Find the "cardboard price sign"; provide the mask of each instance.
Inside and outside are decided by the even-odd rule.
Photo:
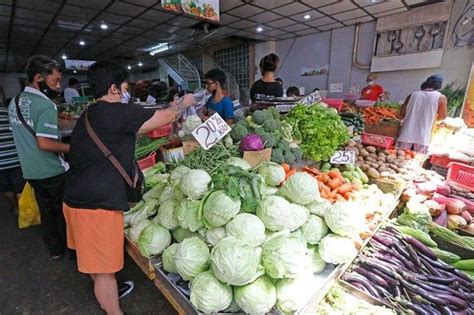
[[[330,161],[331,164],[355,164],[355,152],[351,151],[336,151],[331,158]]]
[[[192,134],[198,143],[206,150],[210,149],[213,146],[227,134],[231,131],[230,127],[222,118],[218,113],[216,113],[194,130]]]
[[[299,103],[301,103],[305,105],[306,106],[310,106],[321,101],[321,97],[318,91],[316,91],[312,93],[303,98]]]

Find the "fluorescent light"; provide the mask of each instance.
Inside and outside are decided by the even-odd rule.
[[[161,43],[157,45],[150,48],[149,54],[153,56],[154,55],[167,50],[169,49],[168,43]]]
[[[78,43],[82,46],[86,45],[84,44],[86,43],[82,40]]]
[[[142,61],[141,63],[140,61],[138,64],[139,67],[142,67],[143,65]]]
[[[102,22],[100,26],[101,29],[104,30],[108,29],[108,25],[103,22]]]
[[[67,57],[64,53],[62,56],[63,61],[64,60],[68,59],[67,58]]]
[[[304,20],[305,18],[307,20],[311,18],[312,17],[308,14],[304,16]]]
[[[129,64],[127,67],[128,70],[131,70],[132,68]]]
[[[73,73],[77,73],[77,70],[73,70]]]
[[[261,27],[259,27],[255,30],[258,32],[262,32],[263,30],[263,28]]]

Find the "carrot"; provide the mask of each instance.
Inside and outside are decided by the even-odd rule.
[[[291,169],[289,165],[290,164],[284,163],[281,164],[281,165],[285,171],[285,173],[288,173]]]
[[[332,179],[339,177],[343,176],[340,174],[342,173],[340,173],[336,171],[329,171],[327,175]]]
[[[296,173],[296,169],[291,169],[290,171],[286,173],[286,175],[285,179],[289,179],[288,178]]]
[[[318,169],[317,171],[317,169],[306,166],[305,165],[302,169],[302,170],[307,172],[307,173],[315,175],[319,175],[320,173]]]
[[[347,200],[349,200],[351,196],[350,192],[345,192],[347,193],[343,193],[342,196]]]
[[[352,185],[349,183],[344,183],[346,184],[342,184],[338,189],[338,193],[341,193],[339,194],[344,195],[346,193],[351,191],[352,189]]]
[[[336,201],[346,201],[346,199],[342,196],[338,194],[336,194]]]
[[[328,197],[328,196],[325,190],[323,189],[321,190],[320,191],[320,196],[323,198],[327,199]]]
[[[324,185],[323,188],[323,190],[327,193],[325,194],[329,194],[331,191],[331,190],[328,186]]]
[[[332,179],[327,183],[327,186],[333,190],[341,186],[342,185],[342,181],[341,177],[336,177]]]

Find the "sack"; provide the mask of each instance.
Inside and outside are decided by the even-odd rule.
[[[38,205],[37,204],[33,189],[27,181],[24,187],[19,200],[19,211],[18,222],[19,228],[26,228],[30,226],[37,225],[41,223],[41,219]]]
[[[128,202],[132,203],[136,203],[140,201],[141,200],[144,193],[145,187],[145,180],[143,172],[141,170],[138,165],[136,161],[134,161],[133,164],[133,170],[132,168],[133,176],[132,174],[133,180],[133,186],[127,185],[127,198]]]

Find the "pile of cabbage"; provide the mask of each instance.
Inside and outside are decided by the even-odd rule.
[[[228,163],[230,167],[239,167],[242,180],[251,178],[251,188],[258,203],[256,207],[244,207],[245,202],[239,193],[241,181],[229,181],[222,185],[222,179],[212,178],[206,171],[179,166],[168,175],[164,174],[154,178],[155,186],[144,195],[144,201],[125,214],[126,231],[145,256],[162,254],[163,267],[166,272],[178,274],[185,280],[190,282],[190,301],[200,312],[240,311],[259,314],[267,313],[276,306],[285,313],[291,313],[303,308],[322,284],[313,275],[322,272],[327,264],[342,264],[350,261],[358,254],[353,239],[357,232],[356,225],[364,219],[362,211],[356,211],[343,203],[331,205],[319,196],[317,179],[303,172],[298,172],[285,180],[285,171],[280,165],[267,161],[253,170],[244,159],[232,158]],[[353,213],[362,213],[360,218]]]

